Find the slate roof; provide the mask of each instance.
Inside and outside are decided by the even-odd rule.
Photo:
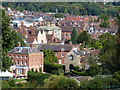
[[[12,53],[25,54],[35,53],[39,53],[41,52],[37,49],[29,47],[15,47],[15,48],[8,52],[8,53]]]
[[[38,49],[40,50],[40,51],[45,49],[48,50],[49,49],[56,52],[61,51],[62,48],[64,48],[64,52],[68,52],[72,49],[72,45],[67,44],[69,45],[51,45],[47,44],[43,44],[41,45],[40,45]]]

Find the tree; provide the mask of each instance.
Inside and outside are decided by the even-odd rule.
[[[77,41],[79,43],[81,43],[85,42],[85,44],[89,44],[88,43],[90,40],[90,35],[86,32],[88,31],[84,31],[80,34],[79,35]]]
[[[51,76],[47,79],[44,80],[45,84],[44,83],[44,87],[55,88],[68,88],[73,87],[74,88],[78,88],[78,84],[75,80],[69,79],[64,76],[61,76],[53,75]]]
[[[44,74],[40,72],[38,72],[28,71],[28,78],[30,83],[33,84],[34,84],[35,81],[37,86],[38,85],[43,86],[44,84],[44,79],[48,78],[50,75],[51,74]]]
[[[108,20],[108,16],[106,14],[102,14],[99,18],[103,20],[103,22],[101,22],[100,27],[104,28],[108,28],[110,24]]]
[[[115,79],[117,85],[120,85],[120,71],[117,72],[116,71],[113,75],[114,80]]]
[[[93,89],[94,88],[95,89],[100,88],[98,89],[103,88],[103,83],[101,81],[94,79],[93,80],[85,81],[81,83],[80,88]]]
[[[10,88],[10,86],[8,82],[9,81],[6,81],[2,80],[2,88]]]
[[[103,88],[107,88],[112,84],[113,84],[114,79],[111,77],[110,76],[106,77],[96,76],[98,77],[96,77],[93,79],[87,81],[83,81],[80,86],[82,88],[90,89]]]
[[[4,57],[0,57],[2,58],[2,61],[1,66],[2,66],[1,70],[4,71],[9,70],[10,66],[13,64],[12,59],[11,59],[7,56],[7,52],[14,48],[16,45],[17,47],[18,42],[21,42],[22,45],[25,45],[23,41],[22,40],[22,39],[19,34],[11,29],[10,22],[10,18],[6,15],[5,11],[0,9],[1,12],[2,10],[2,17],[1,15],[0,20],[2,20],[2,27],[1,26],[0,28],[2,28],[2,55]]]
[[[61,13],[57,13],[52,17],[59,18],[63,18],[65,16]]]
[[[43,50],[44,54],[44,63],[47,64],[45,63],[50,63],[57,62],[57,57],[55,57],[55,52],[54,52],[50,50]]]
[[[96,64],[92,65],[90,67],[86,72],[88,76],[90,75],[91,76],[95,76],[99,74],[100,72],[100,66]]]
[[[72,44],[77,44],[78,32],[75,28],[74,26],[73,28],[72,34],[71,38]]]
[[[101,35],[99,39],[102,44],[103,48],[101,50],[99,57],[102,63],[103,69],[103,70],[108,69],[111,73],[115,73],[114,72],[119,70],[120,68],[120,66],[117,64],[120,64],[118,56],[119,57],[118,55],[117,57],[118,53],[117,55],[118,52],[116,48],[117,46],[116,47],[117,43],[116,41],[117,39],[115,35],[111,35],[110,33],[106,33],[106,34]]]
[[[43,50],[44,54],[44,71],[50,73],[54,73],[54,75],[57,70],[57,73],[55,74],[62,73],[63,67],[63,66],[59,64],[55,64],[56,61],[57,63],[57,57],[55,57],[55,52],[54,52],[50,50]],[[54,70],[56,71],[53,71]],[[59,71],[58,72],[58,70],[59,70]]]

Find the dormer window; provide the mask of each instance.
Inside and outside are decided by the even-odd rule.
[[[64,57],[64,54],[62,52],[61,57]]]
[[[64,51],[66,50],[63,48],[61,48],[62,53]]]
[[[75,60],[74,59],[73,55],[70,55],[69,59],[71,60]]]

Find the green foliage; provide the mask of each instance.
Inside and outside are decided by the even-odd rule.
[[[43,50],[44,54],[44,63],[47,64],[45,63],[50,63],[57,62],[57,57],[55,57],[55,52],[54,52],[50,50]]]
[[[89,65],[93,65],[97,64],[97,61],[98,57],[96,56],[90,56],[88,60],[87,59],[87,63],[91,64]]]
[[[36,86],[39,86],[37,85],[42,86],[44,85],[44,79],[48,78],[50,75],[51,74],[45,74],[38,72],[37,73],[32,71],[28,71],[28,78],[32,85],[33,84],[36,82]]]
[[[15,87],[16,85],[15,80],[12,79],[8,81],[8,82],[11,87]]]
[[[11,88],[16,86],[15,81],[12,79],[11,79],[8,81],[2,80],[2,88]]]
[[[110,24],[108,20],[106,20],[100,24],[100,27],[103,28],[109,28]]]
[[[88,81],[83,81],[80,86],[82,88],[86,88],[89,89],[87,88],[91,89],[95,88],[93,89],[98,88],[109,88],[109,86],[115,84],[113,83],[114,79],[111,77],[104,77],[98,76],[100,77],[95,77],[95,78]]]
[[[58,74],[62,73],[63,67],[63,66],[59,64],[55,64],[56,61],[57,63],[57,57],[55,57],[55,52],[54,52],[50,50],[43,50],[44,54],[44,71],[46,72],[55,74],[55,71],[57,75]]]
[[[56,12],[56,7],[58,10],[58,12],[64,13],[68,13],[76,15],[95,15],[108,14],[110,17],[110,15],[115,16],[116,16],[116,15],[118,11],[117,11],[119,7],[119,4],[106,3],[108,4],[104,5],[101,1],[101,3],[96,2],[98,3],[81,2],[80,3],[76,2],[77,3],[73,2],[75,3],[67,2],[38,2],[40,3],[36,2],[12,2],[14,3],[10,2],[12,3],[8,2],[10,3],[6,2],[4,2],[2,3],[3,7],[11,7],[12,9],[16,9],[21,11],[25,10],[32,11],[37,11],[41,12],[39,11],[48,12]],[[115,2],[118,3],[120,2]],[[94,8],[95,7],[97,8]]]
[[[72,44],[77,44],[78,32],[75,28],[74,26],[73,28],[72,34],[71,38]]]
[[[58,74],[62,73],[63,67],[62,65],[53,63],[47,63],[43,66],[45,67],[44,70],[46,72],[55,74],[55,71],[57,75]]]
[[[105,14],[103,14],[98,18],[103,20],[103,22],[101,22],[100,27],[105,28],[109,28],[110,24],[108,20],[108,16]]]
[[[95,76],[99,74],[100,72],[100,66],[96,64],[92,65],[90,67],[86,72],[88,76]]]
[[[95,88],[93,89],[98,88],[99,88],[99,89],[103,87],[103,85],[101,81],[96,80],[92,79],[94,80],[86,81],[82,82],[80,88],[84,88],[89,89],[87,88],[91,89]]]
[[[98,41],[94,42],[94,45],[92,45],[96,48],[94,49],[102,49],[103,46],[101,45],[103,44]]]
[[[61,76],[53,75],[51,76],[47,79],[44,80],[45,84],[44,83],[44,87],[55,88],[70,88],[71,87],[78,88],[78,84],[75,80],[69,79],[65,78],[67,77]]]
[[[71,70],[71,74],[73,75],[86,76],[87,76],[86,71],[79,71]]]
[[[3,54],[2,59],[2,66],[1,70],[4,71],[9,70],[10,66],[13,65],[12,59],[8,57],[4,51],[3,50],[2,56]]]
[[[113,74],[113,77],[116,83],[116,85],[120,85],[120,71],[116,72]]]
[[[59,18],[63,18],[65,16],[61,13],[57,13],[52,17]]]
[[[10,88],[10,86],[8,82],[9,81],[6,81],[2,80],[2,88]]]
[[[35,72],[38,73],[38,70],[36,68]]]
[[[84,41],[86,45],[87,44],[90,42],[90,38],[91,38],[89,34],[88,35],[87,31],[84,31],[80,34],[79,35],[77,41],[79,43],[83,43]]]
[[[119,70],[120,68],[120,66],[117,64],[120,64],[119,59],[118,51],[119,52],[117,49],[120,47],[116,45],[118,44],[116,41],[117,39],[115,35],[111,35],[110,33],[107,33],[102,35],[99,37],[99,40],[102,44],[103,48],[101,49],[100,56],[99,57],[102,63],[102,66],[107,69],[112,73]]]
[[[0,20],[2,20],[2,40],[1,38],[2,42],[2,55],[3,53],[2,57],[3,55],[2,60],[2,66],[1,70],[4,71],[9,70],[10,66],[13,64],[12,59],[11,59],[7,56],[7,52],[14,48],[16,45],[17,47],[18,42],[21,42],[22,45],[25,45],[23,41],[22,40],[22,39],[18,33],[14,31],[13,32],[10,26],[10,19],[6,14],[4,10],[1,11],[1,8],[0,10],[2,13],[2,17],[1,15]]]

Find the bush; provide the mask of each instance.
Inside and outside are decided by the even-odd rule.
[[[74,88],[78,88],[78,84],[77,81],[70,79],[69,79],[64,76],[61,76],[53,75],[49,77],[49,78],[44,80],[45,84],[44,86],[50,88],[70,88],[70,87]]]
[[[8,82],[9,81],[2,81],[2,88],[10,88],[10,86]]]
[[[34,83],[35,82],[41,86],[45,85],[44,84],[44,79],[48,78],[50,75],[51,74],[44,74],[39,72],[39,73],[34,72],[30,71],[28,73],[28,78],[31,83]]]
[[[62,73],[63,67],[63,66],[59,64],[50,63],[46,63],[44,66],[44,71],[49,73],[53,73],[51,72],[55,70],[57,71],[60,70],[58,71]]]

